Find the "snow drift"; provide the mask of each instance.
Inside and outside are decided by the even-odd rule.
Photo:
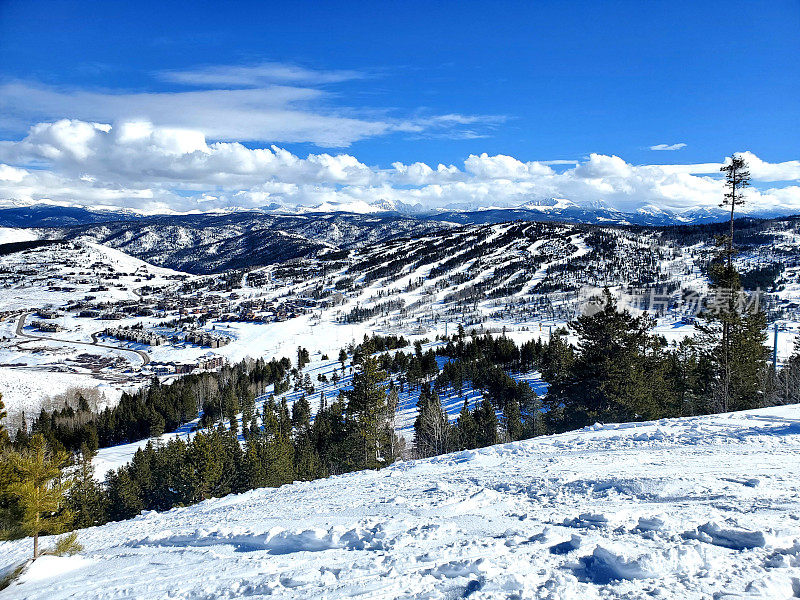
[[[574,599],[597,598],[793,598],[800,594],[800,405],[738,413],[634,424],[598,425],[575,432],[394,465],[379,472],[361,472],[273,489],[261,489],[79,532],[85,549],[78,557],[42,559],[3,595],[9,599],[183,598],[521,598]],[[0,570],[22,561],[30,550],[29,540],[0,543]]]

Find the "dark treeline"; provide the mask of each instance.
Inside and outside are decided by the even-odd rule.
[[[30,240],[26,241],[12,242],[0,244],[0,256],[3,256],[27,250],[31,250],[36,248],[63,243],[63,240]]]
[[[790,216],[773,219],[762,219],[747,217],[739,217],[734,220],[734,229],[739,249],[753,244],[773,241],[779,239],[775,232],[777,223],[781,223],[784,230],[791,228],[795,231],[800,231],[800,216]],[[727,234],[729,225],[728,221],[721,221],[706,224],[686,225],[674,225],[654,228],[661,231],[666,240],[671,240],[686,246],[690,246],[699,243],[705,242],[718,236]],[[627,228],[634,231],[644,231],[652,228],[638,226],[628,226]]]
[[[269,385],[282,383],[292,365],[286,358],[281,360],[242,362],[231,367],[225,366],[218,372],[186,375],[165,386],[156,379],[148,386],[134,393],[123,393],[119,404],[98,413],[91,411],[86,401],[79,397],[74,407],[67,405],[62,409],[49,413],[42,410],[29,429],[20,429],[15,438],[15,444],[20,447],[27,447],[30,435],[41,434],[52,448],[76,451],[84,445],[91,450],[118,444],[132,442],[170,432],[197,418],[202,411],[204,424],[213,423],[222,415],[237,414],[241,405],[261,394]]]
[[[784,265],[774,262],[767,265],[755,268],[749,271],[742,273],[741,278],[742,287],[747,290],[766,290],[777,287],[780,278],[784,271]]]
[[[343,321],[347,323],[359,323],[378,316],[385,316],[395,310],[402,309],[405,304],[404,299],[396,299],[383,302],[370,307],[355,306],[348,314],[344,316]]]

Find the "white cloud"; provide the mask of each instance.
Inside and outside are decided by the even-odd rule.
[[[364,73],[348,70],[315,70],[296,65],[268,61],[253,65],[230,66],[212,65],[183,70],[168,70],[157,73],[158,77],[164,80],[193,86],[212,86],[255,87],[276,83],[305,84],[319,84],[336,83],[367,77]]]
[[[161,127],[200,130],[212,139],[249,141],[268,140],[286,143],[308,142],[325,147],[345,147],[358,140],[388,133],[399,126],[388,119],[369,119],[346,116],[310,106],[312,102],[320,100],[325,94],[317,89],[287,86],[247,89],[221,89],[175,92],[149,92],[121,93],[63,90],[20,82],[0,85],[0,108],[6,116],[0,118],[0,124],[8,129],[15,129],[32,119],[48,120],[67,115],[75,119],[110,123],[132,121],[149,121]]]
[[[346,147],[359,140],[395,133],[460,138],[481,137],[489,129],[503,120],[502,116],[449,114],[435,115],[398,115],[389,112],[335,105],[336,95],[324,86],[366,77],[364,73],[342,70],[315,70],[291,64],[266,62],[255,65],[208,66],[191,69],[158,72],[155,77],[180,85],[175,91],[92,90],[55,87],[29,81],[11,81],[0,84],[0,129],[22,134],[32,122],[57,120],[66,117],[87,122],[120,123],[133,121],[154,123],[155,127],[201,131],[213,140],[282,143],[308,143],[331,148]]]
[[[5,164],[0,164],[0,182],[5,182],[20,183],[28,175],[28,171],[10,166]]]
[[[528,162],[524,163],[510,156],[500,155],[490,157],[486,152],[478,156],[470,155],[465,162],[465,167],[468,172],[480,179],[499,179],[526,180],[540,176],[549,176],[554,174],[553,170],[548,166],[538,162]]]
[[[682,149],[688,146],[686,145],[688,144],[680,142],[682,143],[666,144],[659,144],[653,145],[649,147],[650,150],[659,151],[674,151]]]
[[[33,126],[23,140],[0,142],[0,201],[30,203],[46,201],[91,206],[124,206],[150,212],[260,207],[275,202],[288,206],[336,205],[362,208],[374,202],[388,201],[419,205],[425,208],[515,206],[528,202],[546,203],[552,198],[565,198],[582,206],[599,205],[630,211],[649,205],[670,209],[716,207],[723,193],[719,162],[694,165],[633,165],[618,156],[596,154],[556,172],[546,161],[523,161],[508,155],[470,154],[461,166],[397,162],[387,169],[366,165],[351,154],[314,153],[302,158],[276,145],[251,149],[237,142],[208,142],[203,132],[189,128],[165,127],[140,120],[121,122],[115,125],[65,119]],[[800,212],[800,161],[769,163],[750,153],[743,153],[752,170],[754,187],[750,190],[748,208]],[[781,182],[787,185],[763,189],[759,182]]]
[[[769,163],[762,160],[751,152],[743,152],[739,154],[747,162],[752,178],[761,181],[779,181],[800,180],[800,160],[794,160],[778,163]]]

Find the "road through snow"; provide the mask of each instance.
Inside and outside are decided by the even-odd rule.
[[[124,348],[98,342],[96,333],[91,334],[92,343],[38,335],[33,335],[24,332],[25,321],[29,313],[22,313],[18,320],[15,332],[17,336],[35,339],[59,342],[59,343],[86,346],[92,346],[110,349],[123,353],[128,353],[135,354],[142,362],[140,366],[145,366],[150,363],[150,356],[145,352],[140,350]]]

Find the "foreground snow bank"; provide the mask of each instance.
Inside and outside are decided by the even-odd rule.
[[[82,531],[79,537],[86,550],[68,562],[45,563],[4,593],[7,598],[299,598],[545,598],[549,599],[634,598],[791,598],[800,596],[800,405],[740,413],[638,424],[598,425],[577,432],[395,465],[379,472],[363,472],[206,501],[201,504]],[[0,543],[0,569],[24,559],[30,542]]]

